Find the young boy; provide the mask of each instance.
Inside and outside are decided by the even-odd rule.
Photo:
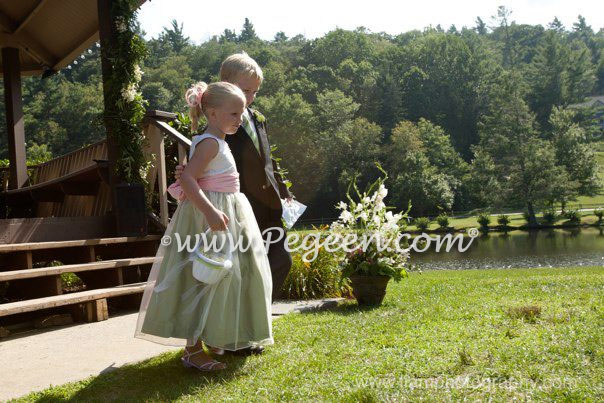
[[[245,194],[251,205],[260,229],[262,233],[268,228],[282,228],[284,236],[278,242],[270,244],[268,255],[271,268],[273,287],[272,296],[273,300],[280,298],[280,292],[285,279],[292,265],[292,259],[284,244],[286,234],[281,221],[282,211],[281,199],[291,200],[293,196],[285,184],[283,179],[277,171],[276,163],[270,156],[270,146],[266,132],[265,117],[257,111],[250,108],[263,81],[263,74],[261,69],[254,59],[243,52],[229,56],[223,61],[220,71],[220,79],[236,85],[243,91],[246,98],[246,107],[243,118],[243,123],[235,134],[227,136],[226,140],[233,154],[240,177],[240,184],[241,192]],[[280,237],[277,230],[266,232],[265,239],[272,231],[271,242]],[[180,164],[176,169],[175,178],[179,178],[183,168]]]

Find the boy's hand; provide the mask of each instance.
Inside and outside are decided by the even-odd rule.
[[[177,165],[176,170],[175,168],[174,176],[176,180],[179,180],[186,165],[186,164],[182,165]]]

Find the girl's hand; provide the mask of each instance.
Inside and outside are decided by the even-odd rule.
[[[229,221],[228,217],[221,211],[215,208],[213,208],[207,215],[206,213],[206,218],[209,224],[212,231],[224,231],[227,229],[227,225]]]
[[[174,176],[176,180],[179,180],[185,167],[186,167],[186,164],[182,165],[177,165],[174,174]]]

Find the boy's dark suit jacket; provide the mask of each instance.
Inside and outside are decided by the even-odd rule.
[[[270,157],[270,146],[267,135],[265,121],[259,122],[254,112],[249,107],[248,109],[257,133],[261,153],[259,153],[250,137],[242,126],[235,134],[227,135],[225,139],[230,148],[235,160],[237,169],[240,175],[240,189],[247,197],[253,210],[261,232],[268,228],[275,227],[283,228],[281,219],[282,213],[282,208],[280,199],[292,197],[280,174],[276,172],[276,162]],[[280,298],[282,286],[292,265],[292,259],[284,244],[286,235],[284,231],[283,237],[279,242],[270,244],[268,254],[271,269],[273,286],[273,300]],[[271,239],[277,239],[278,235],[275,231]]]
[[[276,172],[276,162],[270,157],[270,146],[267,136],[265,122],[259,122],[252,110],[247,108],[257,131],[261,154],[259,153],[250,137],[242,126],[234,135],[227,135],[225,139],[231,150],[235,160],[240,177],[241,190],[248,198],[254,207],[263,207],[275,211],[281,218],[282,210],[280,198],[292,197],[280,174]]]

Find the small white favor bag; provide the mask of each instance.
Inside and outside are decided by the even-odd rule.
[[[191,255],[190,259],[193,263],[192,268],[192,275],[199,281],[208,284],[214,284],[218,282],[227,274],[231,271],[232,265],[232,253],[233,251],[232,238],[225,233],[211,234],[211,236],[223,236],[229,239],[227,247],[223,239],[221,244],[214,243],[222,246],[221,250],[205,250],[204,241],[199,245]],[[209,227],[204,234],[206,238],[211,231]]]
[[[283,212],[282,216],[285,221],[287,229],[290,229],[298,219],[304,212],[306,210],[307,206],[301,203],[294,199],[288,203],[286,199],[281,199],[281,201]]]

